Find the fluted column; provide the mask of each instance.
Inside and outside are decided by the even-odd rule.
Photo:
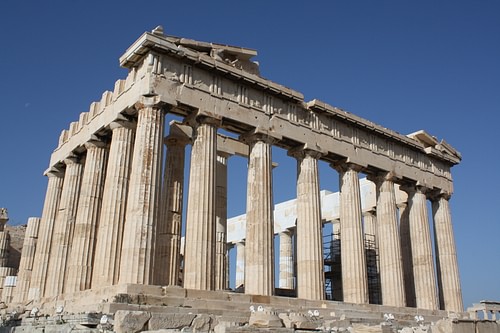
[[[296,228],[297,252],[297,298],[316,300],[321,300],[325,298],[325,286],[323,254],[322,224],[319,185],[318,164],[319,152],[307,150],[296,151],[291,153],[297,160],[297,224]]]
[[[279,288],[284,289],[294,289],[294,265],[292,235],[292,231],[288,230],[285,230],[279,233],[279,247],[280,251],[279,262]]]
[[[184,289],[214,290],[215,254],[216,208],[215,194],[216,184],[216,166],[217,122],[213,119],[203,117],[198,119],[194,127],[194,141],[191,152],[191,162],[187,212],[184,265]]]
[[[67,274],[68,257],[71,247],[73,233],[76,216],[82,178],[83,166],[78,157],[70,157],[65,159],[66,169],[59,207],[54,227],[54,231],[50,253],[49,268],[47,274],[47,283],[44,296],[57,296],[63,293]]]
[[[351,164],[339,164],[334,167],[339,171],[340,179],[340,212],[341,234],[341,254],[343,297],[344,302],[361,304],[369,302],[366,263],[363,238],[362,221],[362,216],[358,167]]]
[[[272,167],[272,150],[271,139],[266,136],[257,134],[245,138],[250,147],[248,169],[247,192],[247,212],[245,262],[245,293],[257,295],[272,295],[274,292],[274,267],[273,200]]]
[[[67,277],[65,285],[65,293],[70,293],[92,288],[91,287],[92,270],[93,266],[96,241],[96,234],[99,221],[108,153],[108,148],[106,143],[101,141],[90,141],[85,144],[87,151],[85,166],[83,173],[82,183],[73,237],[69,259]]]
[[[97,236],[94,264],[92,272],[92,288],[104,287],[118,283],[121,254],[121,250],[125,217],[130,176],[130,167],[135,134],[134,136],[135,123],[130,121],[118,121],[110,123],[110,127],[112,134],[107,167],[106,172]]]
[[[400,240],[402,257],[404,281],[405,297],[407,307],[416,307],[415,290],[413,271],[413,263],[411,247],[410,227],[409,216],[409,210],[407,202],[398,203],[399,220]]]
[[[8,265],[9,256],[10,242],[10,236],[8,231],[6,230],[2,230],[4,231],[0,231],[0,267],[7,267]]]
[[[434,274],[434,267],[432,250],[432,246],[426,199],[426,188],[419,186],[413,186],[405,189],[408,193],[408,202],[411,245],[416,301],[417,308],[428,309],[433,310],[438,309],[438,305],[436,291],[436,280]]]
[[[215,290],[224,290],[228,288],[227,281],[228,272],[227,271],[227,261],[228,251],[226,239],[227,219],[227,163],[230,155],[219,151],[217,155],[216,178],[216,233],[215,270]]]
[[[124,226],[120,267],[119,283],[148,284],[153,283],[153,271],[155,231],[159,212],[159,206],[161,191],[161,177],[162,147],[164,124],[164,112],[159,105],[147,104],[136,104],[138,111],[138,120],[131,167],[129,188]]]
[[[13,301],[14,303],[21,302],[26,302],[28,299],[28,294],[31,282],[37,243],[40,221],[42,219],[35,217],[29,217],[24,239],[19,267]]]
[[[39,234],[37,248],[35,255],[29,291],[28,294],[28,299],[33,300],[39,300],[43,295],[46,284],[46,280],[49,260],[54,228],[55,220],[60,201],[64,176],[59,170],[53,169],[47,173],[48,183],[42,215],[39,228]]]
[[[363,229],[365,237],[366,240],[367,236],[371,239],[376,243],[377,239],[377,220],[376,211],[373,209],[363,212]]]
[[[402,307],[406,305],[404,288],[403,269],[399,234],[398,227],[396,199],[394,189],[394,183],[391,174],[386,174],[375,178],[377,193],[377,228],[380,274],[382,294],[382,304],[392,306]]]
[[[9,276],[14,276],[16,273],[16,269],[11,267],[8,267],[0,266],[0,300],[4,299],[3,298],[3,295],[6,278]]]
[[[244,279],[245,277],[245,242],[243,241],[239,241],[241,242],[236,243],[236,263],[235,284],[235,288],[239,288],[240,286],[244,285],[245,281]]]
[[[155,263],[155,268],[156,284],[161,285],[179,285],[181,228],[182,224],[183,197],[185,154],[185,146],[189,141],[187,137],[183,137],[170,134],[165,140],[165,144],[167,148],[166,155],[164,177],[162,195],[162,210],[157,230],[157,241]]]
[[[434,225],[435,241],[435,251],[436,255],[439,298],[441,308],[448,311],[463,312],[463,305],[455,243],[450,211],[449,202],[450,196],[442,192],[441,194],[433,198],[432,205]]]

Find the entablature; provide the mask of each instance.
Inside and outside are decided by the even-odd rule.
[[[289,150],[303,145],[324,154],[322,159],[328,162],[344,161],[361,165],[366,171],[381,170],[392,172],[400,177],[422,182],[427,186],[440,188],[452,192],[452,182],[450,168],[461,161],[461,155],[444,141],[439,142],[422,130],[406,136],[315,99],[305,104],[302,94],[231,65],[207,53],[214,49],[222,50],[247,61],[257,53],[253,50],[218,44],[199,42],[161,34],[157,32],[143,34],[125,53],[120,59],[120,64],[130,69],[127,79],[117,81],[114,92],[105,92],[100,102],[92,103],[89,112],[81,114],[79,121],[72,123],[69,129],[62,132],[59,144],[51,159],[51,166],[57,164],[72,152],[80,147],[96,133],[104,131],[111,122],[128,113],[143,96],[153,97],[161,102],[169,105],[169,111],[186,117],[194,113],[220,119],[221,128],[241,135],[251,131],[264,133],[275,138],[278,146]]]
[[[304,121],[304,115],[308,116],[307,112],[296,112],[297,107],[304,109],[303,95],[297,92],[256,75],[234,67],[215,57],[208,55],[210,49],[222,49],[227,48],[231,52],[244,54],[245,60],[249,60],[256,52],[250,49],[211,43],[201,42],[154,33],[146,32],[130,47],[120,59],[120,64],[125,67],[132,68],[140,65],[146,55],[152,52],[156,52],[155,56],[168,55],[188,60],[195,66],[210,71],[214,71],[219,75],[235,83],[242,82],[266,93],[262,102],[250,103],[250,106],[263,107],[273,115],[273,94],[278,98],[284,98],[290,105],[281,108],[277,106],[275,112],[287,114],[291,121],[295,119]],[[387,138],[404,144],[453,164],[459,163],[461,158],[459,153],[446,144],[449,149],[440,149],[438,142],[434,143],[438,149],[424,149],[430,147],[420,140],[422,131],[416,132],[409,136],[405,136],[350,113],[315,99],[305,104],[305,108],[316,113],[321,113],[325,112],[334,117],[350,123],[359,128],[365,128]],[[224,85],[220,79],[212,79],[210,85],[212,93],[222,93],[220,85]],[[185,73],[179,73],[179,78],[186,84],[195,84],[199,78],[184,79]],[[247,94],[237,93],[239,101],[247,99]],[[156,74],[162,74],[165,68],[159,70]],[[192,68],[187,75],[194,76]],[[312,114],[311,118],[317,118]],[[416,133],[420,135],[411,136]]]

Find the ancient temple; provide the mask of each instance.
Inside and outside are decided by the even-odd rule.
[[[275,299],[274,218],[272,163],[272,145],[284,148],[297,162],[297,194],[293,224],[279,232],[284,259],[282,288],[294,289],[296,299],[326,304],[325,267],[322,228],[325,223],[335,223],[340,231],[341,302],[361,305],[369,304],[369,265],[366,254],[365,235],[367,229],[376,236],[381,305],[397,308],[411,307],[431,311],[463,312],[463,307],[449,201],[453,191],[451,168],[460,162],[461,156],[454,148],[423,131],[403,135],[317,100],[305,102],[302,94],[259,76],[259,66],[251,60],[257,53],[250,49],[169,36],[159,27],[142,35],[120,58],[120,65],[129,69],[127,79],[117,81],[113,91],[108,91],[62,133],[45,172],[48,182],[43,210],[34,241],[26,246],[15,298],[20,303],[44,304],[46,308],[77,303],[75,299],[94,294],[97,299],[109,298],[133,287],[178,286],[190,291],[227,290],[227,259],[228,241],[237,247],[238,265],[236,286],[243,286],[244,294]],[[244,223],[236,224],[241,235],[228,239],[227,206],[227,160],[234,154],[248,158],[248,179],[247,197]],[[337,195],[335,216],[326,216],[319,187],[318,161],[326,161],[340,176],[340,191]],[[372,192],[364,194],[359,174],[365,174]],[[165,124],[165,114],[181,116],[182,121]],[[186,145],[191,145],[190,165],[184,165]],[[189,189],[183,189],[185,168],[189,168]],[[181,248],[181,227],[185,220],[185,239]],[[187,199],[187,215],[182,217],[184,195]],[[370,198],[370,205],[362,207],[366,197]],[[220,135],[220,129],[235,135]],[[291,274],[290,265],[297,267]]]

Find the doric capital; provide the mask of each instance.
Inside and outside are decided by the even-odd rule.
[[[279,234],[285,234],[289,236],[293,236],[294,232],[294,229],[289,228],[285,228],[285,229],[279,232]]]
[[[371,207],[370,209],[362,212],[362,215],[365,216],[376,216],[376,207]]]
[[[115,120],[109,124],[109,127],[112,131],[118,128],[121,128],[134,129],[137,127],[137,123],[135,121],[129,120]]]
[[[140,110],[146,108],[152,108],[164,110],[164,109],[166,105],[164,102],[162,102],[159,96],[141,96],[140,100],[134,104],[134,108],[139,111]]]
[[[450,200],[451,196],[451,194],[450,192],[439,189],[434,189],[428,192],[430,201],[438,201],[442,198],[446,200]]]
[[[81,158],[79,156],[72,154],[71,155],[65,158],[63,162],[67,166],[74,164],[80,163],[81,162]]]
[[[220,127],[221,125],[221,120],[204,114],[200,114],[198,111],[198,113],[194,113],[189,115],[185,118],[185,123],[186,123],[193,128],[196,128],[201,125],[204,124],[212,125],[216,127]]]
[[[61,169],[54,166],[52,166],[44,172],[44,176],[45,175],[50,178],[53,177],[59,177],[59,178],[64,176],[64,169],[61,170]]]
[[[348,171],[352,170],[356,172],[360,172],[363,170],[363,166],[356,164],[348,162],[345,161],[347,160],[342,160],[330,164],[330,166],[336,170],[340,173],[344,173]]]
[[[93,138],[85,143],[84,145],[87,150],[95,148],[102,148],[106,147],[106,142],[105,142],[102,140],[97,138]]]
[[[303,145],[301,145],[301,146],[293,148],[288,151],[288,155],[297,159],[300,160],[304,159],[307,156],[317,159],[318,159],[325,155],[321,152],[313,149],[308,148]]]
[[[367,175],[367,179],[375,184],[377,191],[381,191],[383,186],[389,186],[389,187],[385,189],[387,190],[394,187],[394,185],[399,178],[393,172],[381,171],[383,172],[372,173]]]
[[[250,145],[255,142],[261,141],[272,145],[273,144],[278,140],[264,133],[252,131],[252,132],[240,135],[240,141],[242,141],[249,145]]]
[[[171,147],[176,146],[183,147],[191,143],[191,139],[186,136],[174,135],[168,135],[168,136],[164,138],[164,143],[167,147]]]
[[[395,183],[400,177],[397,176],[394,172],[388,171],[379,171],[381,172],[371,173],[367,175],[367,179],[378,185],[385,181],[390,181]]]
[[[429,189],[426,187],[422,185],[418,185],[417,183],[407,183],[400,186],[400,190],[404,191],[405,192],[410,196],[416,194],[416,193],[420,193],[426,195],[426,197],[429,192]]]
[[[221,125],[221,121],[222,120],[211,117],[203,115],[201,115],[196,118],[197,123],[201,125],[201,124],[205,124],[212,125],[216,127],[220,127]]]
[[[225,152],[221,151],[217,151],[217,160],[218,162],[223,164],[226,165],[229,158],[229,157],[233,156],[232,154]]]

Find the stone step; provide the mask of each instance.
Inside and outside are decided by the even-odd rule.
[[[354,322],[361,322],[380,323],[384,321],[383,313],[392,313],[399,322],[413,323],[415,314],[419,310],[408,308],[398,308],[367,304],[363,305],[329,301],[325,302],[314,302],[285,297],[270,297],[208,291],[195,291],[189,290],[185,293],[183,289],[176,289],[174,293],[169,291],[166,296],[147,296],[141,295],[143,301],[148,304],[159,304],[153,307],[150,306],[151,311],[161,311],[187,313],[191,312],[202,313],[208,313],[216,315],[226,315],[230,312],[240,315],[248,316],[250,312],[250,306],[269,308],[276,312],[299,312],[305,314],[310,310],[317,310],[323,318],[337,319],[344,317]],[[428,310],[427,319],[434,321],[443,317],[442,311],[435,315],[428,315],[433,312]],[[326,307],[317,307],[321,304]],[[120,308],[115,305],[115,309]],[[162,305],[156,308],[160,304]]]
[[[294,313],[308,317],[310,313],[318,313],[318,319],[326,321],[343,321],[358,323],[368,323],[376,325],[384,322],[384,313],[392,313],[395,318],[394,323],[402,323],[415,324],[414,316],[418,314],[424,316],[426,322],[436,321],[449,315],[444,311],[433,311],[410,308],[400,308],[369,304],[353,304],[334,301],[314,301],[282,296],[261,296],[244,294],[225,291],[204,291],[184,289],[179,287],[166,287],[147,285],[115,285],[96,290],[89,290],[70,295],[65,295],[56,301],[44,299],[45,303],[35,305],[43,308],[42,314],[48,314],[60,305],[64,305],[65,311],[71,313],[91,312],[112,314],[119,310],[134,311],[145,311],[151,313],[209,315],[218,320],[241,323],[248,322],[252,307],[256,310],[261,306],[264,310],[279,314],[287,314]]]

